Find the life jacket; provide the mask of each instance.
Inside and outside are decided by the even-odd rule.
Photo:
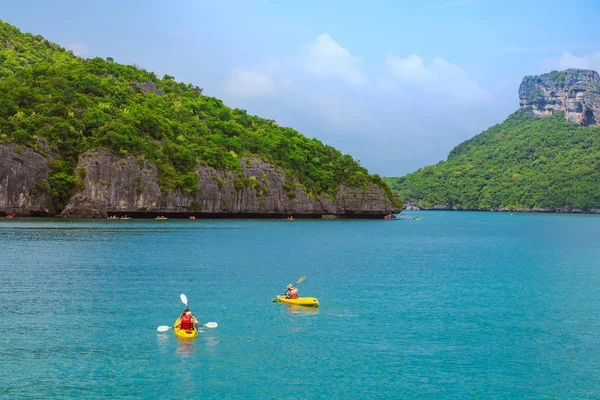
[[[293,289],[288,289],[288,295],[290,299],[297,299],[298,297],[298,289],[296,288],[291,288]]]
[[[181,329],[184,330],[193,330],[193,328],[192,317],[184,314],[181,318]]]

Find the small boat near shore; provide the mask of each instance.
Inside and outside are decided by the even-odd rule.
[[[158,216],[154,219],[157,220],[167,220],[168,218],[164,216]]]
[[[393,214],[389,214],[384,216],[384,220],[396,220],[399,218],[395,217],[397,216]]]

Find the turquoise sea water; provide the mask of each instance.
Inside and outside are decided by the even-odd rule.
[[[375,221],[173,220],[90,221],[86,220],[34,219],[2,220],[0,224],[0,398],[32,399],[43,398],[250,398],[355,399],[378,398],[600,398],[600,216],[446,212],[408,212],[422,220]],[[183,309],[179,294],[186,293],[191,307],[201,322],[218,321],[218,329],[205,329],[195,341],[181,341],[171,332],[157,333],[156,326],[172,324]],[[317,309],[291,307],[269,301],[304,274],[308,278],[299,285],[300,295],[317,297],[322,305]]]

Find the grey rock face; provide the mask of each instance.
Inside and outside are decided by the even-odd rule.
[[[130,157],[123,159],[103,149],[97,149],[86,153],[80,157],[78,167],[83,168],[85,175],[83,179],[83,188],[73,197],[60,215],[72,217],[106,217],[108,212],[143,211],[160,211],[159,202],[161,198],[158,184],[156,167],[136,157]]]
[[[563,111],[568,120],[584,126],[595,126],[600,125],[600,76],[596,71],[579,69],[570,69],[563,71],[555,71],[537,76],[528,76],[524,78],[519,88],[520,108],[530,112],[535,116],[540,117],[547,116],[559,111]]]
[[[83,188],[73,197],[62,215],[86,217],[103,217],[111,213],[182,213],[271,215],[314,215],[377,216],[399,211],[380,188],[374,186],[364,189],[340,186],[335,201],[328,197],[312,198],[296,182],[291,194],[283,187],[286,180],[285,172],[273,165],[256,158],[241,159],[242,172],[217,170],[211,167],[197,167],[198,190],[191,194],[180,190],[166,194],[161,194],[156,166],[139,157],[121,158],[104,149],[94,149],[80,156],[79,165],[85,172]]]
[[[61,213],[61,217],[86,218],[107,218],[106,203],[100,200],[90,198],[81,194],[77,194],[71,198],[68,204]]]
[[[163,96],[164,92],[160,89],[158,88],[154,82],[150,81],[145,81],[147,82],[134,82],[131,84],[131,88],[134,89],[136,88],[140,90],[144,93],[152,92],[156,94],[156,95]]]
[[[45,158],[25,147],[12,145],[8,146],[0,146],[0,212],[22,215],[55,215],[55,210],[49,192],[48,180],[49,176],[49,169]]]

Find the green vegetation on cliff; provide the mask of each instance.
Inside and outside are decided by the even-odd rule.
[[[220,169],[240,170],[240,156],[257,156],[284,169],[288,175],[297,179],[312,196],[324,194],[334,197],[340,184],[361,187],[372,185],[380,186],[392,201],[397,202],[388,187],[378,175],[371,175],[351,157],[315,139],[309,139],[292,129],[279,126],[273,121],[249,115],[243,110],[228,108],[220,100],[202,95],[202,89],[192,85],[176,82],[173,77],[165,75],[162,79],[138,67],[118,64],[110,58],[83,59],[41,37],[21,32],[16,28],[0,20],[0,144],[20,144],[54,158],[50,163],[52,174],[49,183],[52,196],[59,210],[65,205],[75,184],[82,179],[76,171],[78,156],[91,148],[105,147],[122,156],[141,155],[158,166],[161,190],[167,192],[177,189],[193,192],[197,187],[197,176],[193,169],[202,164]],[[287,184],[293,190],[293,182]]]
[[[385,178],[389,184],[402,200],[424,207],[442,206],[461,209],[530,208],[552,209],[565,207],[580,208],[600,208],[600,127],[585,127],[566,121],[563,114],[559,113],[552,116],[533,120],[525,113],[520,111],[513,114],[505,121],[460,144],[451,151],[447,160],[399,178]]]

